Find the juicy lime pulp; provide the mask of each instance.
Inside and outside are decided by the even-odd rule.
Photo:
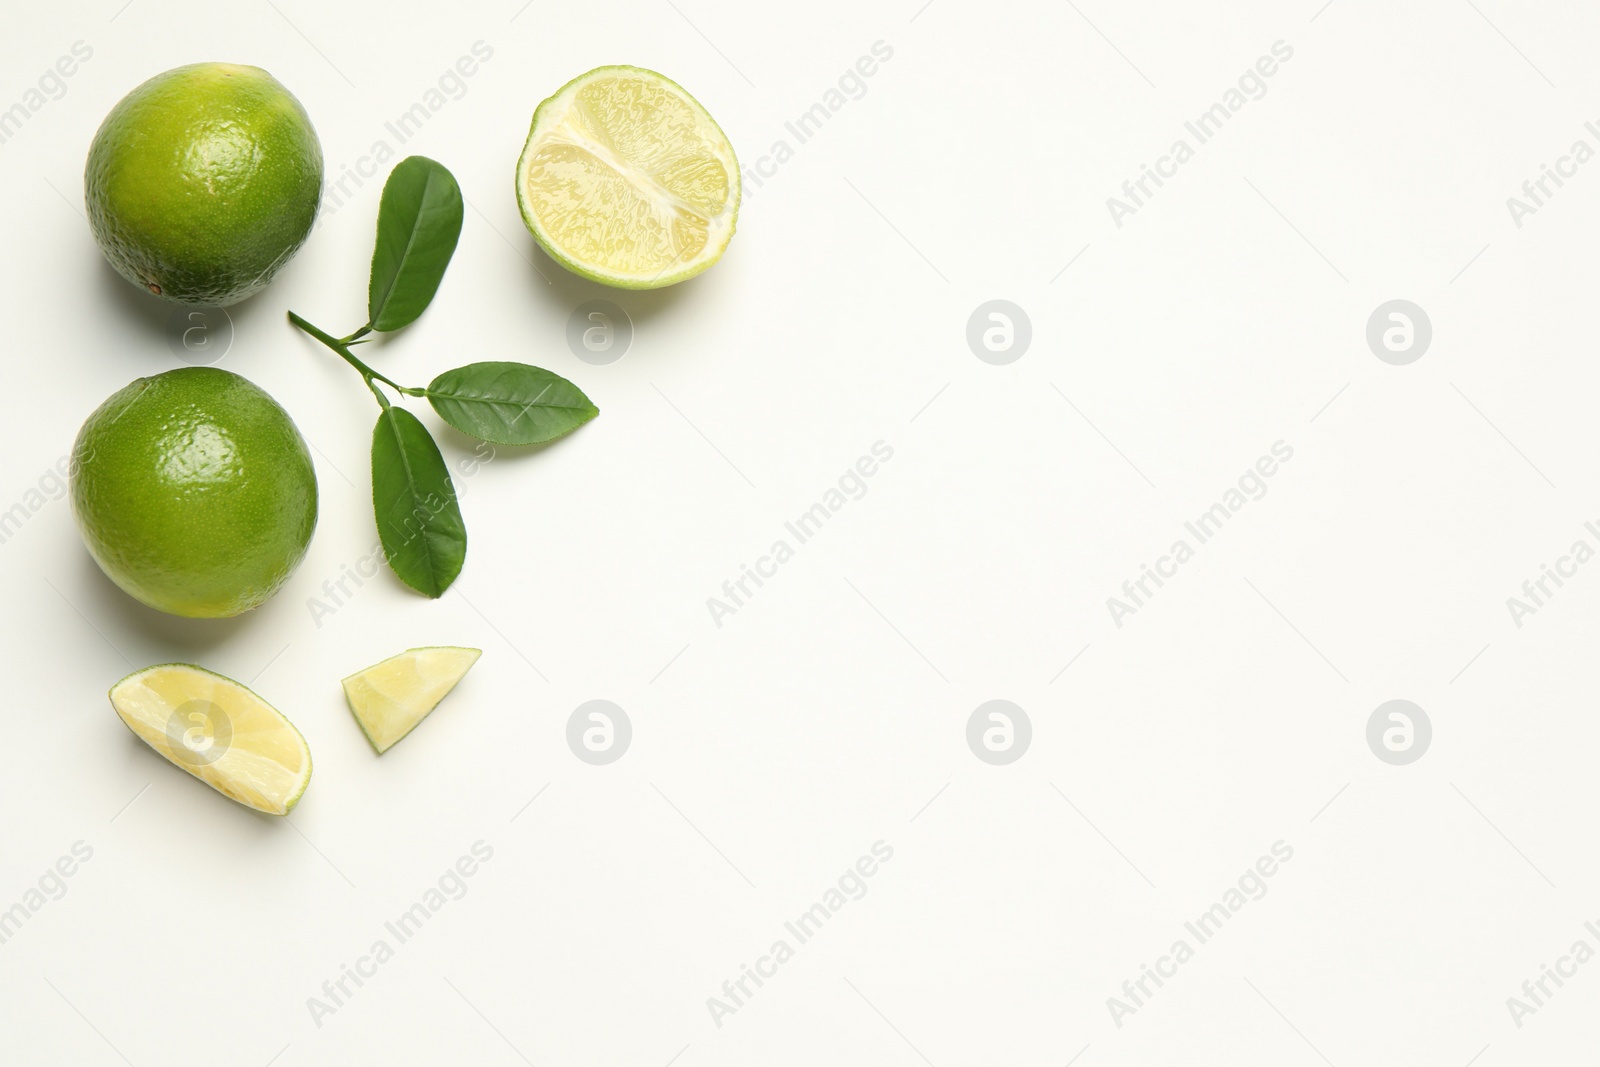
[[[301,733],[282,714],[242,684],[189,664],[164,664],[147,668],[123,678],[109,692],[111,703],[123,722],[139,737],[167,759],[236,802],[267,814],[286,815],[294,808],[309,783],[312,768],[310,752]]]
[[[451,691],[481,655],[481,649],[441,646],[410,649],[344,679],[342,684],[352,713],[375,750],[381,754],[410,733]]]
[[[558,262],[579,275],[616,287],[646,289],[673,284],[698,274],[720,258],[734,232],[740,197],[740,174],[732,146],[706,110],[678,84],[655,72],[631,66],[606,66],[579,76],[538,106],[516,173],[517,198],[525,223],[541,246]]]
[[[112,266],[129,281],[162,297],[186,304],[228,305],[261,290],[300,247],[310,233],[322,192],[323,158],[319,140],[299,100],[267,72],[257,67],[203,62],[174,69],[145,81],[115,105],[95,134],[85,166],[85,200],[92,232]]]
[[[317,485],[309,450],[290,417],[269,395],[242,377],[216,368],[192,366],[137,380],[108,398],[85,422],[74,446],[71,479],[73,510],[86,546],[103,571],[123,590],[153,608],[190,618],[237,615],[264,602],[285,583],[306,552],[317,518]]]

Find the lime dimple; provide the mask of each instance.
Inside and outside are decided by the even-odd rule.
[[[233,616],[261,604],[280,588],[303,558],[316,522],[317,498],[315,475],[307,447],[288,415],[271,397],[243,377],[215,368],[194,366],[135,381],[109,398],[84,424],[73,450],[72,498],[79,529],[92,556],[111,579],[132,596],[157,609],[189,617]]]
[[[129,281],[181,303],[227,305],[261,290],[309,236],[321,195],[323,162],[320,144],[305,112],[293,95],[265,71],[255,67],[210,63],[175,68],[140,85],[115,106],[96,133],[85,169],[85,198],[92,231],[111,264]]]

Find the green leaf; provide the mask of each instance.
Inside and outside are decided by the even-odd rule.
[[[492,443],[508,445],[539,444],[563,436],[595,417],[599,410],[573,383],[543,368],[512,362],[479,362],[441,373],[423,392],[439,415],[450,425],[471,436]]]
[[[457,181],[443,165],[421,156],[411,156],[395,166],[387,180],[381,198],[369,289],[369,326],[376,331],[394,331],[415,321],[432,301],[456,247],[463,222],[463,200]]]
[[[392,406],[384,408],[374,429],[372,453],[373,498],[379,537],[390,567],[404,583],[432,598],[440,597],[460,573],[466,553],[466,531],[448,469],[435,442],[421,422],[406,410]]]

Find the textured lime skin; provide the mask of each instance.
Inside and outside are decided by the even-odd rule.
[[[317,518],[317,484],[308,448],[288,414],[269,395],[239,375],[212,367],[190,367],[136,380],[107,399],[83,424],[73,449],[71,497],[79,530],[91,554],[107,576],[131,596],[156,609],[180,616],[213,618],[236,615],[262,604],[285,583],[306,553]]]
[[[106,117],[91,144],[85,170],[85,200],[92,233],[112,266],[129,281],[159,296],[184,304],[226,306],[259,292],[304,243],[311,230],[320,201],[323,179],[323,155],[317,135],[299,101],[267,72],[252,66],[205,63],[176,68],[146,81],[123,98]]]

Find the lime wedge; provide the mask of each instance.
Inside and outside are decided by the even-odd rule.
[[[111,703],[125,724],[140,738],[168,760],[231,799],[265,814],[286,815],[294,808],[309,783],[312,767],[310,752],[301,734],[283,715],[243,685],[191,664],[164,664],[147,668],[123,678],[109,692]]]
[[[739,169],[731,144],[705,109],[676,83],[655,72],[631,66],[605,66],[574,79],[538,106],[516,173],[518,203],[526,225],[547,253],[569,270],[595,281],[622,288],[649,289],[674,284],[700,273],[718,260],[733,235],[740,198]]]
[[[481,649],[445,646],[411,649],[344,679],[342,683],[348,703],[359,725],[376,751],[382,754],[412,731],[451,691],[481,655]]]

